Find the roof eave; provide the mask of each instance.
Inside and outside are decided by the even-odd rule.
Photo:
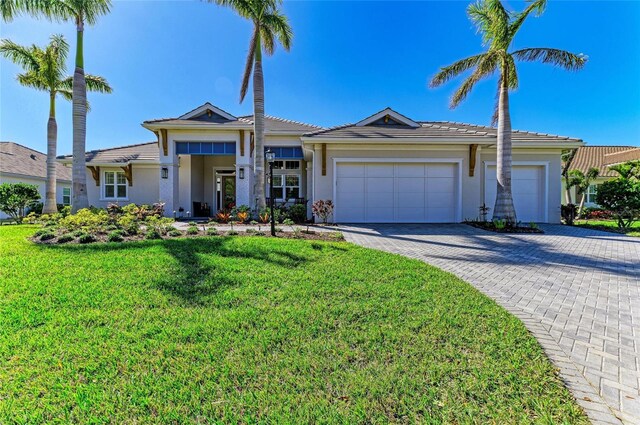
[[[245,130],[254,128],[252,124],[232,125],[223,125],[211,123],[193,124],[186,125],[172,124],[167,125],[160,122],[154,123],[143,122],[141,126],[153,132],[161,129],[176,130],[209,130],[213,129],[220,130]]]

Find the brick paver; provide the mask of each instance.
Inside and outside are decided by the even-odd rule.
[[[347,240],[365,246],[416,258],[455,274],[491,297],[521,320],[536,337],[553,363],[559,368],[562,378],[594,423],[640,424],[640,239],[586,229],[555,225],[542,225],[545,234],[496,234],[460,224],[456,225],[386,225],[340,226]]]

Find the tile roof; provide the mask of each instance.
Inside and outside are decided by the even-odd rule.
[[[640,147],[630,149],[614,153],[606,154],[605,157],[605,163],[610,165],[622,163],[630,161],[640,160]]]
[[[152,162],[159,162],[159,150],[158,143],[156,141],[144,143],[124,146],[90,151],[86,153],[86,159],[87,163],[127,163],[131,161]],[[66,155],[57,157],[60,159],[70,160],[73,155]]]
[[[613,177],[618,176],[616,172],[610,170],[606,165],[611,163],[608,159],[611,154],[616,154],[628,151],[634,149],[634,146],[583,146],[578,148],[569,166],[569,170],[579,170],[585,173],[591,168],[594,167],[599,169],[601,177]]]
[[[402,125],[373,125],[357,126],[353,124],[348,124],[305,134],[307,136],[317,138],[417,138],[444,138],[448,137],[471,138],[486,138],[490,140],[495,139],[497,130],[492,127],[445,121],[435,121],[427,122],[419,122],[420,126],[416,128]],[[564,141],[578,142],[582,140],[568,137],[517,130],[513,130],[511,139],[515,142],[553,142]]]
[[[46,179],[46,154],[40,152],[16,143],[15,142],[0,142],[0,172],[39,178]],[[56,179],[62,181],[71,181],[71,169],[66,167],[61,164],[56,164]]]
[[[323,129],[323,127],[311,124],[296,121],[267,115],[265,117],[265,126],[267,131],[281,131],[302,132],[315,131]],[[253,124],[253,115],[240,116],[239,119],[243,119]]]

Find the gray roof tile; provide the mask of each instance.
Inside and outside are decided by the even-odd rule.
[[[0,172],[44,179],[46,178],[46,154],[40,152],[13,142],[0,142]],[[61,164],[56,164],[56,172],[57,180],[62,181],[71,181],[71,170]]]
[[[87,163],[127,163],[131,161],[154,162],[159,162],[159,148],[158,143],[154,141],[145,143],[90,151],[86,153],[86,159]],[[73,155],[66,155],[57,157],[60,159],[70,160]]]

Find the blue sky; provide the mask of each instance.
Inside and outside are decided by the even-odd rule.
[[[395,1],[289,1],[283,7],[296,34],[292,50],[288,54],[281,49],[265,60],[266,110],[268,114],[325,126],[354,122],[387,106],[417,120],[446,120],[488,124],[492,113],[496,81],[483,81],[457,110],[448,110],[448,100],[460,81],[455,81],[435,90],[426,88],[428,79],[442,66],[481,51],[481,41],[465,14],[467,1]],[[239,105],[238,90],[252,26],[229,10],[199,1],[114,1],[112,13],[85,31],[85,71],[105,76],[115,89],[112,95],[89,94],[92,110],[88,118],[87,149],[153,141],[154,135],[139,125],[146,119],[177,116],[208,100],[235,115],[252,113],[251,96]],[[544,16],[528,19],[513,47],[557,47],[590,56],[586,69],[575,74],[538,64],[520,64],[520,88],[510,96],[513,128],[584,138],[589,144],[640,145],[640,1],[550,1]],[[2,58],[0,62],[0,139],[15,141],[45,152],[48,95],[19,86],[14,78],[19,69]],[[24,44],[45,44],[50,34],[63,33],[75,50],[75,33],[73,24],[55,24],[21,17],[9,24],[0,23],[0,36]],[[58,99],[59,154],[71,152],[71,104]],[[506,5],[519,10],[525,2],[507,0]],[[68,73],[73,72],[71,53]]]

